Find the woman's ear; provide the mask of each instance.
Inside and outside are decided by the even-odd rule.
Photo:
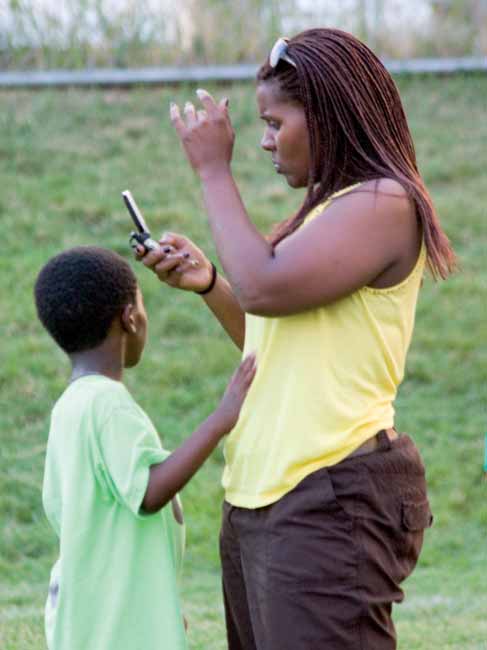
[[[135,318],[135,305],[128,303],[123,309],[121,315],[120,321],[123,330],[131,334],[135,334],[137,330]]]

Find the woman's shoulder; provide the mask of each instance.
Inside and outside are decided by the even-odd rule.
[[[350,208],[354,211],[358,209],[364,216],[369,215],[372,219],[397,220],[406,223],[416,221],[416,212],[414,203],[404,186],[396,179],[383,177],[355,184],[333,195],[327,207],[340,208],[346,211]]]
[[[407,203],[411,200],[405,187],[397,180],[392,178],[384,177],[356,183],[332,195],[332,200],[335,201],[339,199],[344,200],[361,196],[365,199],[372,197],[376,199],[387,199],[403,201]]]
[[[365,220],[379,226],[381,221],[386,225],[391,226],[393,222],[411,225],[416,222],[416,207],[404,186],[397,180],[385,177],[352,184],[334,193],[327,199],[312,209],[306,218],[305,223],[312,221],[325,213],[329,216],[333,214],[340,215],[360,215],[361,221]],[[348,227],[345,218],[342,222],[344,227]]]

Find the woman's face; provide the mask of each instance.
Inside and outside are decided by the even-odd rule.
[[[260,116],[266,125],[261,144],[262,148],[271,153],[273,163],[277,172],[284,175],[288,184],[294,188],[307,187],[310,168],[310,153],[308,131],[303,107],[297,103],[285,99],[282,95],[276,82],[263,82],[258,84],[256,93]]]

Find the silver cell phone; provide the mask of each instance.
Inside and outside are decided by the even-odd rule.
[[[129,243],[134,250],[138,244],[142,245],[145,249],[145,252],[159,248],[159,244],[151,238],[151,234],[143,217],[129,189],[122,192],[122,197],[136,228],[136,231],[132,231],[130,236]]]

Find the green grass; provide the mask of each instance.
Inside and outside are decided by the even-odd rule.
[[[0,377],[0,646],[5,650],[39,650],[44,647],[42,612],[49,570],[56,553],[56,542],[41,509],[41,481],[50,407],[65,386],[69,365],[35,320],[31,290],[37,271],[49,256],[70,245],[91,243],[111,247],[129,257],[127,241],[130,225],[119,192],[131,188],[155,234],[167,229],[186,233],[213,255],[197,184],[182,155],[167,118],[168,101],[187,99],[195,88],[178,89],[120,91],[89,90],[0,93],[0,219],[3,243],[0,259],[0,330],[2,339]],[[487,428],[487,182],[487,79],[483,77],[412,78],[400,84],[418,150],[420,165],[460,259],[462,271],[444,284],[424,283],[407,374],[397,402],[398,427],[411,433],[421,448],[427,467],[435,525],[428,533],[419,567],[406,585],[407,600],[395,612],[401,650],[487,650],[485,571],[487,567],[487,493],[481,478],[483,436]],[[170,291],[141,267],[137,267],[150,319],[150,340],[142,363],[126,376],[129,387],[154,420],[167,446],[173,448],[213,409],[239,356],[197,296]],[[183,581],[191,650],[225,647],[217,552],[222,456],[218,450],[183,493],[188,531],[188,550]],[[216,92],[229,94],[231,111],[238,134],[234,169],[252,218],[263,228],[293,212],[302,195],[287,190],[258,146],[262,128],[256,118],[252,87],[236,85]]]

